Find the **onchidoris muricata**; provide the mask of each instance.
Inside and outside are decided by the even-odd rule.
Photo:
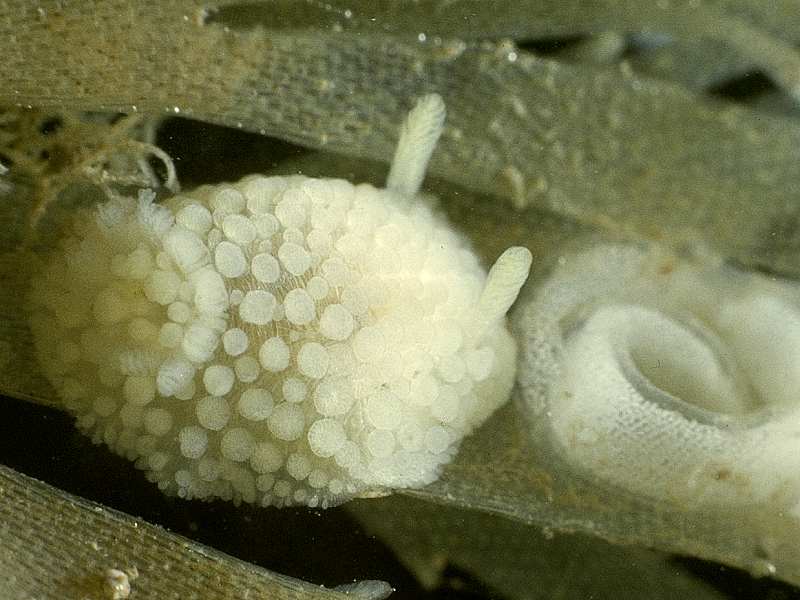
[[[68,232],[33,282],[30,320],[41,365],[81,430],[137,463],[162,490],[187,498],[218,498],[272,505],[330,506],[360,494],[429,483],[453,456],[461,440],[507,399],[513,379],[515,346],[505,326],[505,314],[528,274],[530,252],[512,247],[499,259],[488,278],[466,241],[414,196],[439,131],[427,132],[428,148],[421,147],[417,161],[409,163],[409,141],[420,140],[420,118],[412,112],[401,139],[388,190],[331,179],[251,176],[231,185],[206,186],[157,205],[151,192],[142,191],[137,199],[116,196],[95,210],[76,214]],[[417,107],[430,122],[431,108],[444,109],[436,96]]]

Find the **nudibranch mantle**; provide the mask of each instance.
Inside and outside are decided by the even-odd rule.
[[[552,271],[534,288],[528,301],[522,302],[514,320],[521,341],[520,389],[536,434],[549,438],[554,453],[586,475],[646,497],[688,508],[757,506],[772,501],[800,519],[800,296],[797,284],[737,270],[715,258],[683,259],[658,246],[601,243],[584,250],[565,253]]]
[[[487,276],[466,240],[416,197],[428,159],[443,125],[444,107],[438,96],[427,96],[412,111],[403,129],[387,190],[335,179],[249,176],[236,183],[203,187],[158,204],[147,190],[137,198],[115,197],[93,211],[80,213],[32,283],[30,321],[40,365],[83,431],[133,461],[164,491],[187,498],[218,498],[270,505],[330,506],[356,496],[429,483],[455,454],[460,441],[508,398],[514,377],[516,347],[505,325],[505,315],[527,276],[532,257],[523,247],[506,250]]]

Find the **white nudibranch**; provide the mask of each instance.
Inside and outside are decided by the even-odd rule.
[[[566,254],[514,317],[520,336],[520,387],[538,433],[548,432],[555,453],[587,475],[633,492],[686,509],[706,506],[727,507],[761,506],[769,502],[800,518],[800,288],[793,283],[741,272],[716,261],[683,261],[663,249],[626,245],[600,245],[586,251]]]
[[[134,198],[115,197],[93,211],[80,212],[32,284],[30,321],[41,366],[82,431],[132,460],[164,491],[188,498],[219,498],[270,505],[330,506],[356,496],[427,484],[454,455],[461,440],[508,398],[514,377],[516,350],[504,317],[527,276],[532,256],[527,250],[514,247],[501,256],[488,278],[467,241],[416,197],[429,157],[442,129],[444,107],[438,95],[423,98],[405,124],[387,190],[335,179],[250,176],[234,184],[202,187],[159,204],[148,190]]]

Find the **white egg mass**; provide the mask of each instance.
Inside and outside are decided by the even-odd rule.
[[[429,483],[453,456],[461,440],[507,399],[513,379],[515,348],[503,318],[528,274],[531,254],[520,247],[506,251],[488,277],[465,240],[415,196],[421,177],[418,164],[399,168],[395,160],[390,190],[333,179],[251,176],[231,185],[207,186],[158,204],[147,190],[137,198],[115,197],[94,210],[76,214],[57,250],[48,256],[32,287],[30,320],[40,365],[83,431],[133,461],[164,491],[188,498],[218,498],[279,506],[295,504],[326,507],[362,494]],[[432,110],[439,110],[438,128],[444,115],[439,97],[427,97],[412,113],[404,127],[401,148],[418,138],[420,124],[430,128]],[[431,151],[421,151],[422,172]]]

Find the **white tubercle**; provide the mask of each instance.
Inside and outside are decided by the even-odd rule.
[[[534,419],[545,420],[560,454],[569,462],[596,477],[635,493],[681,506],[756,506],[775,501],[792,513],[800,504],[800,354],[800,288],[792,283],[744,273],[717,264],[689,263],[657,248],[601,245],[585,252],[567,254],[514,319],[523,340],[521,390]]]
[[[529,269],[530,252],[513,248],[499,259],[488,279],[467,241],[414,196],[445,116],[441,99],[429,96],[409,116],[390,180],[397,186],[392,191],[331,179],[250,176],[236,183],[202,187],[158,205],[150,192],[138,199],[116,198],[96,210],[77,213],[71,232],[33,280],[30,321],[41,366],[82,430],[134,461],[161,490],[187,498],[216,498],[278,506],[293,504],[326,507],[359,495],[427,484],[454,455],[461,440],[507,400],[514,377],[515,347],[503,319]]]
[[[395,191],[407,198],[412,198],[419,192],[429,160],[443,130],[446,113],[444,102],[438,94],[431,94],[420,99],[408,115],[401,128],[400,136],[387,180],[387,188]]]

